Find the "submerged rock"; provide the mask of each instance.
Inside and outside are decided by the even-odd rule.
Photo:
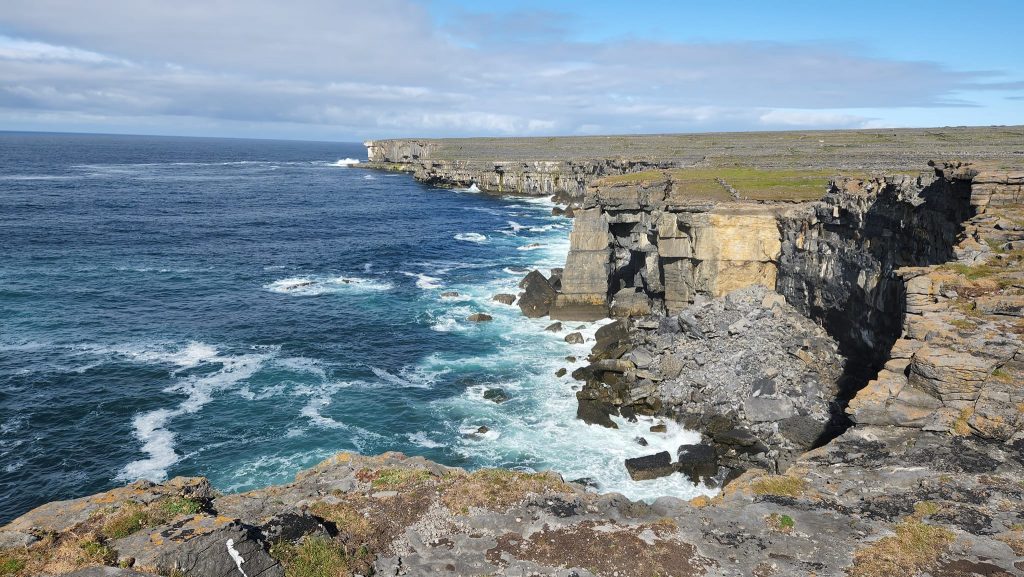
[[[488,322],[493,320],[493,317],[491,315],[484,313],[475,313],[468,316],[466,320],[473,322]]]
[[[504,390],[500,388],[494,388],[488,389],[483,393],[483,398],[487,400],[491,401],[497,404],[500,404],[508,400],[509,398]]]
[[[581,344],[585,341],[583,335],[579,332],[572,332],[564,337],[565,342],[572,344]]]

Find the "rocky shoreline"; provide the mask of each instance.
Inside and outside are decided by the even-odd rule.
[[[297,476],[294,483],[233,495],[218,495],[204,479],[174,479],[161,485],[141,482],[94,496],[44,505],[0,529],[0,575],[517,575],[603,576],[696,575],[1024,575],[1024,171],[980,163],[937,163],[921,174],[835,178],[820,201],[782,192],[765,179],[708,188],[666,164],[604,164],[625,170],[589,173],[571,185],[529,184],[536,192],[569,194],[575,217],[567,266],[549,276],[531,271],[513,297],[525,315],[563,321],[616,317],[598,331],[588,366],[577,370],[579,417],[594,426],[616,426],[610,418],[643,415],[676,420],[703,434],[701,443],[646,455],[638,438],[637,457],[623,463],[635,480],[680,474],[721,491],[688,502],[666,496],[649,504],[592,492],[555,474],[491,470],[468,472],[397,453],[371,457],[342,453]],[[411,161],[431,153],[427,144],[407,151]],[[468,185],[464,176],[448,176],[448,185]]]

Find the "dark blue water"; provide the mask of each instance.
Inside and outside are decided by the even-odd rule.
[[[596,431],[574,420],[572,380],[552,376],[568,353],[583,357],[588,345],[567,345],[560,334],[544,332],[545,319],[530,321],[490,298],[497,292],[515,292],[522,268],[562,266],[570,220],[552,216],[544,199],[503,198],[427,187],[407,177],[344,166],[340,159],[366,157],[357,144],[109,136],[0,133],[0,523],[46,501],[80,496],[140,478],[159,480],[176,475],[207,475],[221,490],[232,491],[279,482],[341,449],[370,453],[397,450],[467,467],[497,465],[538,469],[553,467],[571,476],[595,476],[608,488],[638,494],[690,491],[693,487],[630,484],[617,460],[631,443],[630,431]],[[513,398],[501,406],[482,399],[487,387],[502,387]],[[495,322],[474,325],[464,318],[474,312],[489,312]],[[493,429],[486,435],[470,434],[482,424]]]

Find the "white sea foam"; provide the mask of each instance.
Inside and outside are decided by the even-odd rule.
[[[272,292],[300,296],[317,296],[321,295],[348,292],[363,292],[386,291],[393,289],[393,285],[389,282],[365,278],[342,276],[296,276],[277,280],[263,286],[263,288]]]
[[[376,180],[376,178],[375,176],[370,174],[367,174],[363,176],[364,181],[365,180]]]
[[[453,236],[457,240],[476,243],[483,243],[487,241],[487,237],[483,234],[471,232],[472,233],[459,233]]]
[[[384,369],[373,366],[369,366],[370,370],[380,379],[380,382],[395,387],[428,389],[433,387],[439,377],[451,371],[448,369],[430,370],[422,366],[412,367],[404,367],[399,370],[398,374],[394,374]]]
[[[476,184],[477,183],[472,183],[469,187],[465,189],[465,192],[476,193],[482,192],[479,188]]]
[[[219,364],[221,368],[209,373],[179,377],[174,384],[163,390],[167,393],[184,394],[185,398],[173,409],[163,408],[136,415],[133,419],[134,436],[142,442],[142,450],[149,457],[128,463],[116,477],[121,481],[131,481],[142,478],[160,482],[167,478],[167,469],[181,459],[174,448],[175,434],[167,426],[176,417],[197,412],[212,400],[215,393],[231,388],[253,376],[276,352],[273,348],[247,354],[223,355],[209,345],[193,342],[185,346],[177,355],[166,356],[165,351],[157,351],[152,355],[140,354],[135,357],[142,362],[169,360],[186,369],[203,364]]]
[[[545,245],[538,243],[532,243],[527,245],[517,247],[517,250],[522,251],[528,251],[537,250],[545,248]]]
[[[403,275],[417,279],[415,284],[419,288],[425,290],[433,290],[441,287],[441,279],[436,277],[429,276],[425,274],[421,273],[402,272]]]
[[[418,432],[406,435],[410,442],[425,448],[438,448],[445,447],[445,444],[431,439],[425,431],[419,431]]]
[[[344,167],[348,167],[358,165],[361,161],[357,159],[349,158],[343,158],[345,159],[340,159],[331,164],[333,166]]]
[[[462,329],[463,328],[454,318],[443,318],[430,325],[431,329],[438,332],[450,332]]]
[[[514,234],[518,234],[519,231],[526,227],[525,226],[514,221],[508,220],[508,224]]]

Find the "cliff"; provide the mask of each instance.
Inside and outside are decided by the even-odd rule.
[[[914,170],[933,158],[953,158],[978,161],[1002,161],[1022,139],[1022,127],[959,127],[955,128],[693,134],[512,138],[412,139],[376,140],[366,142],[370,168],[410,172],[421,181],[443,187],[468,187],[474,184],[484,192],[536,195],[556,195],[567,201],[582,197],[590,184],[603,177],[679,167],[727,168],[742,167],[797,170]]]
[[[484,575],[632,576],[667,575],[846,575],[854,577],[1024,575],[1024,253],[1024,171],[1014,168],[1022,132],[1015,128],[770,134],[756,136],[626,137],[621,140],[389,141],[370,144],[371,159],[385,168],[414,170],[418,178],[446,185],[483,184],[502,162],[523,170],[531,191],[557,192],[553,174],[572,198],[576,214],[565,270],[527,275],[517,302],[527,315],[566,319],[617,317],[597,332],[589,366],[577,371],[579,417],[597,426],[615,426],[609,415],[649,414],[678,419],[702,434],[702,442],[623,463],[636,479],[679,474],[719,491],[715,497],[634,502],[544,473],[491,470],[470,472],[395,453],[370,458],[343,452],[281,486],[222,496],[202,478],[178,478],[161,485],[141,482],[93,496],[43,505],[0,529],[0,575]],[[944,147],[956,148],[963,161],[925,165],[920,156],[953,157]],[[633,160],[595,160],[634,148]],[[568,180],[561,177],[581,166],[593,167]]]

